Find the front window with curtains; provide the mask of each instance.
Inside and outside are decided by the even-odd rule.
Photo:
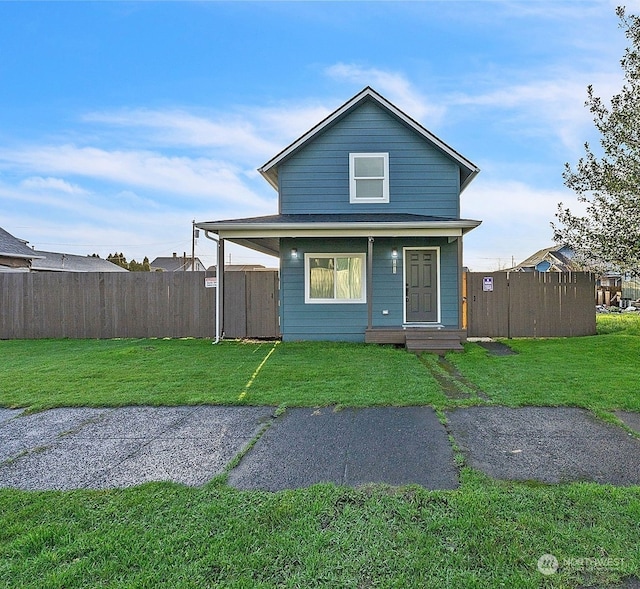
[[[365,254],[305,254],[305,302],[310,303],[356,303],[365,302]]]

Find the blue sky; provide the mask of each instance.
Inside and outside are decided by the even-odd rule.
[[[255,169],[368,84],[483,170],[462,195],[462,216],[484,221],[465,240],[465,264],[475,271],[497,270],[552,244],[550,224],[559,201],[574,205],[575,197],[562,183],[563,164],[580,158],[585,140],[595,140],[592,120],[584,104],[588,83],[604,98],[620,90],[623,80],[619,62],[627,42],[615,16],[615,1],[530,1],[522,2],[163,2],[0,2],[0,226],[40,249],[80,254],[122,252],[129,260],[191,251],[191,222],[277,213],[277,195]],[[277,264],[275,260],[241,248],[227,247],[232,263]],[[195,252],[207,266],[215,262],[214,244],[200,237]],[[638,0],[626,3],[629,12],[638,12]]]

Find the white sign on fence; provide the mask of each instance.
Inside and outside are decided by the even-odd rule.
[[[205,288],[216,288],[217,286],[217,277],[205,277]]]
[[[493,290],[493,277],[483,277],[483,291],[486,292],[492,292]]]

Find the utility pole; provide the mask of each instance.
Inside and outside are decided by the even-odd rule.
[[[195,271],[195,242],[199,235],[199,229],[196,229],[195,224],[195,218],[192,222],[192,242],[191,265],[191,271]]]

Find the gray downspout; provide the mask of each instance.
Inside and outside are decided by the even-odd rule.
[[[216,282],[217,280],[216,289],[216,319],[215,317],[216,325],[216,329],[215,340],[212,342],[215,346],[220,340],[220,332],[221,334],[220,325],[220,297],[221,283],[219,275],[220,275],[220,243],[219,236],[215,234],[210,234],[209,230],[205,230],[205,237],[216,242]],[[223,268],[224,266],[224,260],[223,262]]]

